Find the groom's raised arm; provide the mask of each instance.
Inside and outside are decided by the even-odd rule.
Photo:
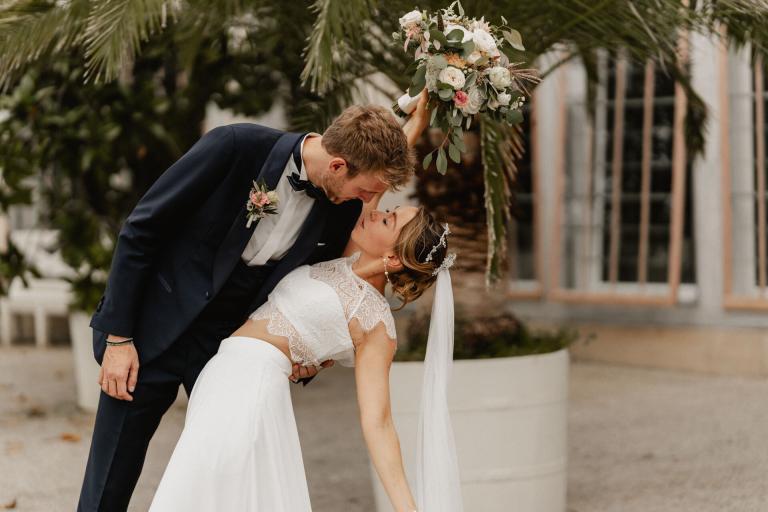
[[[162,174],[139,201],[124,223],[118,237],[103,301],[91,321],[91,327],[108,334],[132,337],[136,312],[143,285],[158,249],[175,226],[193,207],[201,202],[226,175],[232,163],[234,152],[234,132],[232,126],[222,126],[209,131],[185,154]]]

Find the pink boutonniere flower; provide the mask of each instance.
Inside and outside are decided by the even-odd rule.
[[[247,203],[247,222],[246,227],[249,228],[254,221],[262,218],[268,215],[277,213],[277,205],[280,199],[275,191],[270,191],[264,182],[258,183],[254,180],[253,185],[250,191]]]

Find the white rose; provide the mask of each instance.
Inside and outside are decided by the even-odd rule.
[[[486,98],[484,94],[480,88],[476,87],[471,87],[468,93],[468,101],[466,106],[463,110],[466,114],[470,115],[477,114],[481,109]]]
[[[479,51],[488,54],[494,54],[497,48],[496,42],[492,35],[483,29],[477,28],[472,34],[472,38],[475,44],[475,48]]]
[[[404,28],[408,28],[421,22],[422,20],[422,13],[418,10],[414,10],[402,16],[399,20],[400,26]]]
[[[460,69],[453,66],[448,66],[439,73],[438,78],[440,81],[451,86],[455,90],[461,89],[465,83],[465,75]]]
[[[511,78],[509,70],[507,68],[499,66],[495,66],[489,70],[488,74],[491,84],[497,89],[503,89],[507,87],[511,84]]]
[[[462,42],[466,42],[472,40],[473,36],[471,32],[464,27],[460,25],[454,24],[448,24],[445,28],[444,33],[446,36],[455,30],[460,30],[462,33]]]
[[[497,100],[500,106],[506,106],[510,104],[511,98],[511,94],[504,92],[497,94]]]

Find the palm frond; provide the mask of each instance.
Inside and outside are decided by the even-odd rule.
[[[84,34],[85,54],[87,61],[86,80],[109,81],[117,77],[119,73],[133,58],[138,52],[141,42],[147,40],[150,35],[160,30],[168,15],[168,8],[166,0],[105,0],[101,2],[96,2],[88,16]]]
[[[502,265],[506,257],[507,243],[507,230],[510,220],[511,182],[514,178],[515,166],[515,143],[519,154],[519,133],[515,134],[513,129],[480,115],[480,137],[485,189],[485,203],[488,241],[486,265],[486,286],[495,283],[502,276]]]
[[[316,0],[311,9],[318,14],[305,51],[306,64],[301,75],[303,86],[308,83],[311,91],[322,96],[333,88],[334,82],[338,81],[347,72],[354,53],[360,48],[364,32],[363,28],[371,17],[372,6],[369,0]]]
[[[52,2],[34,0],[14,2],[0,9],[0,90],[6,90],[18,75],[19,71],[27,64],[36,60],[49,52],[54,53],[63,51],[80,42],[84,20],[83,12],[87,9],[88,0],[76,0],[62,7]]]

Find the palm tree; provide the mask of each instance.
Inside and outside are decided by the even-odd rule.
[[[47,0],[8,0],[0,4],[0,87],[10,89],[27,66],[73,51],[83,55],[85,82],[111,81],[123,77],[150,41],[173,28],[176,52],[173,64],[183,71],[193,70],[197,54],[206,50],[210,34],[226,27],[230,35],[261,51],[260,63],[282,73],[286,80],[274,92],[287,100],[289,121],[297,128],[319,129],[352,100],[354,91],[361,86],[380,88],[382,74],[398,88],[405,88],[410,78],[403,73],[408,63],[402,49],[392,44],[390,34],[398,29],[398,16],[414,8],[413,0],[380,3],[369,0],[316,0],[311,6],[272,0],[186,0]],[[706,108],[691,86],[685,62],[680,59],[678,44],[680,34],[692,30],[712,35],[724,34],[736,46],[750,42],[757,54],[765,54],[768,37],[768,4],[763,0],[582,0],[494,1],[466,1],[464,7],[468,14],[496,21],[503,15],[523,34],[528,64],[537,63],[544,54],[553,56],[541,73],[542,78],[569,60],[579,59],[586,68],[590,88],[595,85],[597,74],[596,50],[623,48],[629,58],[641,62],[652,59],[679,83],[687,95],[687,140],[689,152],[696,153],[703,149]],[[489,282],[499,278],[506,240],[506,230],[519,134],[480,116],[480,132],[487,233],[486,269]],[[431,0],[418,6],[433,11],[447,5]],[[301,69],[291,68],[302,54]]]

